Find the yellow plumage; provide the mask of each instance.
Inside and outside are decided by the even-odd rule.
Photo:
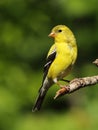
[[[54,38],[54,43],[50,49],[47,58],[47,62],[44,68],[45,68],[45,72],[44,77],[41,88],[40,87],[39,95],[36,102],[34,107],[33,110],[39,110],[43,101],[44,97],[45,97],[46,93],[52,84],[55,83],[62,87],[62,86],[59,82],[59,80],[65,77],[70,71],[73,65],[74,64],[77,57],[77,47],[75,38],[72,32],[69,28],[64,25],[59,25],[55,27],[54,27],[49,35],[50,37]]]

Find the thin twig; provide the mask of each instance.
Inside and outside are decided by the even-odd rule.
[[[93,62],[97,67],[98,65],[98,59],[97,59]]]

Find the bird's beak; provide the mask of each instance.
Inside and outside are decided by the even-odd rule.
[[[55,38],[55,32],[51,32],[48,36],[54,38]]]

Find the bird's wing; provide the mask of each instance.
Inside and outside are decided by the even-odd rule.
[[[46,77],[48,72],[48,71],[50,67],[50,66],[54,60],[56,56],[56,49],[54,44],[50,49],[47,57],[46,62],[44,66],[44,71],[43,82]]]
[[[43,78],[42,85],[39,90],[39,94],[35,104],[33,108],[33,111],[39,110],[40,109],[43,102],[45,96],[48,90],[52,83],[52,82],[49,81],[46,77],[49,69],[56,56],[56,52],[55,45],[53,45],[50,49],[46,60],[46,64],[44,66],[44,74]]]

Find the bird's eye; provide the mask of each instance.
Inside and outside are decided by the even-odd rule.
[[[58,32],[62,32],[61,28],[60,30],[59,28]]]

